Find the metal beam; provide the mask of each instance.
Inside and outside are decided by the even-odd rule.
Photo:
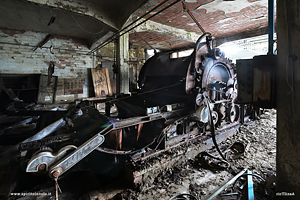
[[[258,36],[268,34],[268,28],[267,26],[262,28],[246,31],[235,34],[219,37],[217,37],[215,38],[213,43],[214,47],[220,46],[221,45],[227,42],[243,39]]]

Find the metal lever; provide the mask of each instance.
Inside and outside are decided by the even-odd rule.
[[[67,155],[70,150],[75,150],[77,147],[73,145],[67,145],[59,150],[57,153],[46,152],[42,152],[36,155],[31,158],[27,165],[26,172],[37,172],[41,170],[46,169],[46,171],[48,171],[48,167],[50,166],[58,160],[59,160],[65,156]]]
[[[61,175],[72,167],[80,161],[103,143],[105,139],[103,135],[102,134],[108,133],[113,127],[112,123],[110,125],[94,136],[79,147],[74,151],[60,160],[55,163],[50,169],[49,172],[49,176],[53,178],[56,178]]]

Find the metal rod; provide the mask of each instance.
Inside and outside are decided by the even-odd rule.
[[[268,0],[268,36],[269,50],[268,54],[274,55],[273,54],[274,50],[273,49],[274,37],[273,39],[274,35],[274,0]]]
[[[119,31],[119,32],[123,31],[135,23],[141,18],[142,18],[149,14],[153,11],[160,7],[164,4],[170,0],[166,0],[160,3],[160,4],[156,6],[146,13],[138,18],[137,20],[135,20],[125,27]]]
[[[252,175],[248,176],[247,177],[248,192],[248,200],[254,200],[254,196],[253,185]],[[253,173],[249,170],[247,170],[247,174],[251,174]]]
[[[137,36],[147,44],[150,48],[154,50],[154,53],[157,53],[155,48],[151,45],[145,40],[135,31],[134,31]]]
[[[43,138],[49,135],[65,125],[66,121],[62,118],[58,120],[49,125],[34,135],[28,138],[21,143],[24,143],[29,142],[42,139]]]
[[[186,6],[182,0],[182,2],[184,11],[186,11],[190,16],[199,28],[202,32],[204,35],[205,31],[201,25],[199,23],[194,16],[190,11],[187,7],[186,9]]]
[[[225,184],[218,190],[207,199],[207,200],[211,200],[215,197],[220,193],[231,184],[239,177],[246,172],[247,169],[246,168],[244,169],[238,174],[228,182]]]

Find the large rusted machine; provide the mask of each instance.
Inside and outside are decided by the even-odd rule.
[[[245,112],[240,105],[235,104],[237,93],[236,66],[230,62],[218,48],[211,48],[212,37],[209,33],[205,33],[197,41],[193,52],[190,56],[183,58],[170,58],[170,52],[157,54],[148,60],[142,68],[139,77],[139,89],[137,93],[130,96],[109,97],[105,100],[90,102],[81,102],[75,107],[68,110],[65,115],[27,139],[11,148],[8,155],[13,155],[19,162],[22,169],[29,173],[46,174],[56,180],[70,170],[82,170],[89,169],[106,174],[116,174],[129,162],[136,160],[142,156],[148,155],[158,151],[171,148],[189,139],[203,136],[209,133],[214,133],[215,129],[220,130],[237,125],[240,118],[244,118]],[[100,114],[92,103],[106,103],[105,114]],[[111,112],[111,108],[117,108],[117,113]]]

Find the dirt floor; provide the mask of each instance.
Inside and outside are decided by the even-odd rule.
[[[233,137],[229,138],[219,146],[221,150],[225,150],[235,143],[242,143],[245,148],[245,153],[236,155],[231,151],[227,151],[226,155],[230,164],[235,171],[238,172],[245,168],[251,170],[253,174],[257,174],[266,180],[265,183],[258,178],[253,177],[255,199],[273,199],[274,195],[276,168],[276,110],[267,110],[264,114],[260,116],[260,119],[249,125],[244,125],[240,127],[238,132]],[[226,167],[225,163],[217,165],[217,160],[207,156],[202,156],[210,165],[206,165],[201,162],[201,155],[194,159],[180,166],[175,166],[156,178],[154,184],[150,187],[142,189],[142,191],[126,190],[120,194],[125,199],[152,200],[167,200],[179,194],[191,194],[198,199],[206,199],[217,190],[234,177],[232,169],[222,169],[220,166]],[[237,195],[225,196],[218,196],[213,199],[239,199],[246,196],[237,186],[233,189],[231,184],[228,188],[220,193],[238,193]],[[210,149],[208,153],[218,157],[219,155],[215,149]],[[237,183],[243,183],[242,180]],[[180,200],[185,198],[176,198]],[[240,148],[237,145],[236,149]]]
[[[258,175],[266,180],[265,182],[258,178],[253,176],[254,191],[255,199],[273,199],[274,195],[276,168],[276,110],[267,110],[260,117],[260,119],[241,126],[235,134],[219,145],[221,150],[227,159],[228,163],[221,161],[210,156],[221,158],[215,148],[211,149],[204,153],[199,154],[195,159],[173,166],[162,172],[155,178],[153,184],[142,187],[138,189],[129,189],[123,184],[115,184],[121,181],[104,179],[104,183],[99,182],[99,179],[93,174],[82,174],[78,176],[76,181],[73,180],[77,175],[71,176],[71,179],[60,182],[63,193],[59,195],[59,200],[66,199],[97,200],[103,199],[120,200],[144,200],[195,199],[208,199],[214,192],[220,188],[235,176],[235,174],[246,168],[250,170],[254,174]],[[9,200],[56,199],[53,195],[54,187],[53,182],[48,182],[42,187],[48,189],[42,189],[36,190],[35,194],[40,193],[45,196],[28,196],[10,195]],[[218,195],[213,199],[244,199],[248,194],[239,187],[246,182],[242,178],[234,188],[230,185],[220,193],[236,193],[230,196],[222,196]],[[78,190],[75,182],[79,180],[89,191],[93,190],[92,192],[75,194]],[[175,195],[189,194],[194,196],[189,198],[175,198]],[[69,185],[70,190],[64,186]]]

